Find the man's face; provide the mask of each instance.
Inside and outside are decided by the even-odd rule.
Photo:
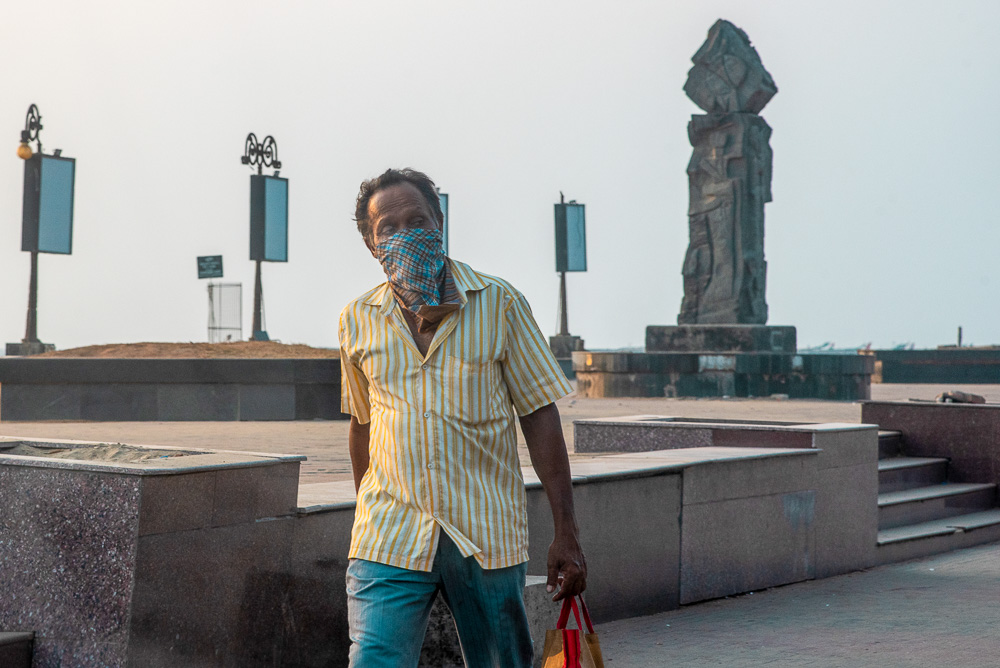
[[[373,255],[378,244],[404,229],[441,229],[441,225],[430,205],[415,186],[405,182],[379,190],[369,199],[368,210],[372,228],[372,241],[368,246]]]

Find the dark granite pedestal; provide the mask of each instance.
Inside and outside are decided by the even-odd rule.
[[[712,325],[647,326],[645,346],[647,352],[761,352],[796,353],[796,329],[792,326],[742,325],[723,325]]]
[[[574,354],[573,360],[577,383],[577,394],[582,397],[765,397],[778,394],[790,397],[855,401],[870,398],[870,380],[875,360],[872,356],[771,353],[650,353],[582,352]]]
[[[29,356],[36,355],[55,350],[55,345],[43,343],[38,341],[32,342],[23,341],[20,343],[10,343],[6,344],[6,349],[5,354],[8,356]]]
[[[827,354],[797,354],[795,328],[746,325],[686,325],[674,327],[651,326],[647,328],[647,353],[577,352],[572,355],[578,395],[585,397],[764,397],[779,394],[794,398],[809,398],[853,401],[870,398],[870,383],[875,361],[872,356]]]
[[[557,360],[561,369],[568,378],[573,379],[572,353],[578,351],[584,350],[584,342],[581,337],[573,335],[557,335],[549,337],[550,347]]]

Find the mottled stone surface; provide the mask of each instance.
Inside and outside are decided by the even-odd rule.
[[[705,43],[692,58],[694,65],[688,74],[684,89],[690,98],[707,113],[736,112],[759,113],[777,92],[777,88],[771,76],[765,69],[758,54],[744,31],[727,21],[720,19],[710,29]]]
[[[680,600],[683,604],[810,579],[815,574],[815,491],[806,489],[802,491],[687,505],[683,508]]]
[[[791,326],[740,325],[727,324],[708,325],[646,326],[645,348],[646,352],[762,352],[795,353],[797,349],[796,344],[796,328]]]
[[[584,350],[584,341],[581,337],[573,335],[555,335],[549,337],[549,343],[554,355],[558,358],[569,358],[574,351],[580,351]]]
[[[140,492],[139,478],[122,475],[94,475],[81,471],[0,466],[0,547],[0,617],[0,628],[35,631],[35,668],[70,666],[85,668],[124,665],[135,560],[135,534],[138,521]]]
[[[878,424],[881,429],[900,431],[902,435],[902,455],[914,457],[949,457],[949,480],[960,483],[1000,483],[1000,404],[941,404],[930,402],[873,402],[862,404],[862,422]]]
[[[676,470],[670,473],[627,479],[626,475],[588,476],[586,484],[574,484],[574,502],[579,525],[581,542],[586,552],[588,568],[587,601],[595,623],[627,616],[646,614],[676,608],[678,604],[678,583],[680,539],[681,474]],[[540,575],[546,572],[548,550],[553,538],[553,524],[551,512],[543,490],[539,487],[528,489],[529,555],[528,574]]]
[[[768,313],[765,299],[766,265],[764,257],[764,203],[771,201],[771,174],[772,154],[769,144],[771,129],[761,117],[751,114],[732,113],[693,116],[689,126],[689,137],[694,150],[688,166],[689,186],[689,245],[683,265],[684,293],[678,324],[767,323]]]
[[[692,116],[687,132],[694,151],[687,169],[689,180],[689,245],[683,265],[684,293],[678,324],[734,323],[766,324],[768,313],[765,299],[766,265],[764,258],[764,203],[771,201],[772,153],[769,144],[771,129],[757,114],[777,90],[744,32],[722,19],[710,29],[708,39],[693,58],[694,64],[684,88],[689,97],[709,114]]]

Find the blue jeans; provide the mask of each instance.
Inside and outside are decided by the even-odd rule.
[[[351,641],[350,668],[412,668],[417,666],[432,604],[439,590],[454,617],[466,665],[470,668],[530,668],[532,661],[532,645],[523,600],[527,563],[507,568],[483,570],[474,557],[464,558],[444,531],[440,531],[439,543],[431,572],[415,571],[359,559],[351,559],[347,569],[348,614]]]

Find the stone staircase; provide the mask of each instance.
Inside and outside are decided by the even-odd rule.
[[[1000,540],[1000,514],[997,485],[992,483],[965,483],[949,481],[949,463],[947,458],[906,456],[900,431],[879,431],[878,563],[889,563],[969,546]]]

